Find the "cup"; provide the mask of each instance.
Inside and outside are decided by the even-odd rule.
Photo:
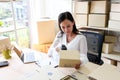
[[[5,49],[7,50],[3,50],[2,53],[3,57],[6,59],[10,59],[12,57],[10,56],[11,50],[9,49]]]

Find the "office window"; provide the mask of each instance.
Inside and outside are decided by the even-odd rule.
[[[2,1],[2,3],[0,0],[0,36],[6,36],[10,38],[11,42],[15,42],[21,47],[29,47],[29,43],[30,45],[29,40],[30,42],[29,36],[29,32],[28,17],[28,0],[19,0],[15,1],[15,0],[14,1],[10,0],[11,1],[7,0],[6,2]]]

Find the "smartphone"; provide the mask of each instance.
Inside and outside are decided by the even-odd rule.
[[[0,61],[0,67],[8,66],[9,65],[8,61]]]

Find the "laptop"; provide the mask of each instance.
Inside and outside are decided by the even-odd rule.
[[[27,49],[27,48],[22,50],[15,46],[14,47],[13,49],[22,61],[22,62],[26,64],[27,63],[31,63],[37,61],[35,59],[35,55],[33,51],[29,49]]]

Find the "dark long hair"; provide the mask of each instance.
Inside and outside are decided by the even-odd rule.
[[[62,35],[63,33],[63,32],[60,26],[60,23],[64,21],[66,19],[72,21],[70,22],[74,22],[73,29],[73,31],[72,32],[76,34],[80,33],[79,32],[76,27],[74,19],[71,13],[69,12],[65,12],[61,13],[58,17],[58,25]]]

